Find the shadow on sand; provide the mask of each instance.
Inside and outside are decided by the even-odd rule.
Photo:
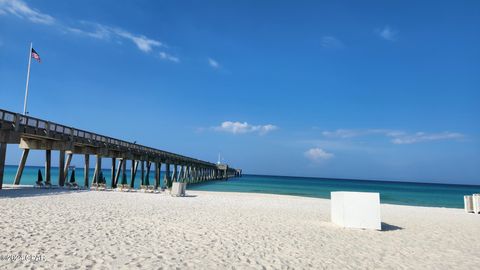
[[[86,190],[78,189],[78,190],[62,188],[56,188],[44,189],[29,187],[20,187],[16,188],[5,188],[0,191],[0,199],[9,198],[29,197],[44,196],[59,195],[69,193],[87,192],[90,190]]]
[[[403,230],[403,228],[398,226],[393,225],[383,222],[381,224],[381,231],[390,231]]]

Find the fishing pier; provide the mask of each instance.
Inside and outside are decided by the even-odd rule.
[[[165,173],[164,180],[164,187],[170,187],[173,182],[198,183],[206,181],[227,179],[233,177],[241,176],[241,170],[230,167],[226,164],[217,164],[125,141],[83,130],[20,114],[0,109],[0,190],[3,184],[7,145],[18,145],[23,151],[13,185],[20,185],[22,176],[30,150],[45,150],[45,184],[52,185],[51,170],[52,151],[58,151],[59,157],[59,163],[58,186],[63,187],[69,172],[70,164],[74,155],[81,155],[84,159],[84,175],[83,186],[87,187],[101,183],[105,184],[102,178],[101,168],[103,160],[111,160],[111,187],[116,188],[120,181],[123,186],[126,180],[127,161],[130,161],[130,187],[134,189],[137,173],[140,169],[140,178],[142,185],[145,179],[149,178],[151,165],[153,165],[154,183],[154,189],[162,188],[160,184],[160,172],[163,167]],[[90,156],[95,156],[95,171],[90,179]]]

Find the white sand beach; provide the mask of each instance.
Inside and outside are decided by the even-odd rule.
[[[330,223],[330,201],[325,199],[259,194],[227,193],[188,191],[189,197],[177,198],[159,194],[83,191],[50,193],[31,190],[0,190],[0,209],[2,216],[0,223],[0,249],[2,257],[0,268],[5,269],[24,267],[31,269],[126,269],[136,267],[152,269],[480,269],[480,215],[466,214],[462,209],[450,209],[387,205],[381,206],[384,231],[371,231],[340,228]],[[8,255],[42,255],[44,260],[38,261],[18,259],[14,261],[4,258]]]

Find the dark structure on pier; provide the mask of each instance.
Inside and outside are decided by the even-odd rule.
[[[30,150],[45,150],[45,182],[51,185],[51,160],[52,150],[59,151],[59,167],[58,186],[64,186],[72,158],[74,154],[84,156],[85,165],[84,170],[84,186],[88,187],[90,182],[89,173],[89,160],[91,155],[96,156],[95,172],[92,178],[92,183],[97,184],[103,181],[101,173],[102,159],[111,158],[111,170],[112,174],[111,185],[114,189],[127,171],[127,161],[131,160],[131,175],[130,184],[133,189],[138,169],[140,167],[142,184],[144,179],[149,177],[151,165],[154,164],[154,188],[160,188],[160,171],[163,163],[165,170],[165,182],[168,187],[173,181],[195,183],[212,180],[225,179],[241,175],[241,170],[232,168],[225,164],[216,164],[128,142],[82,130],[0,109],[0,189],[2,188],[7,144],[18,144],[23,152],[14,182],[15,186],[20,184],[22,175]]]

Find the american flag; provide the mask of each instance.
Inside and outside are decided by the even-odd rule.
[[[41,61],[39,54],[32,48],[31,55],[31,57],[35,59],[40,63]]]

